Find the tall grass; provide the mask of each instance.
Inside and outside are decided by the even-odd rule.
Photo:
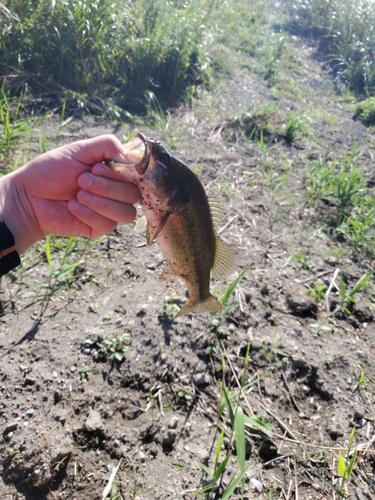
[[[168,104],[188,97],[196,85],[208,79],[209,71],[208,48],[212,34],[209,23],[215,0],[175,0],[167,2],[163,0],[141,0],[112,2],[107,0],[7,0],[6,5],[0,4],[0,75],[7,76],[13,87],[24,86],[33,93],[60,94],[67,90],[76,93],[82,101],[95,97],[115,99],[115,103],[127,109],[139,108],[146,104],[145,95],[147,91],[153,92],[160,102]]]
[[[300,0],[296,2],[292,0],[284,0],[288,13],[287,28],[297,34],[318,39],[318,49],[332,67],[339,88],[345,87],[358,96],[367,96],[375,94],[375,29],[375,3],[370,0]]]

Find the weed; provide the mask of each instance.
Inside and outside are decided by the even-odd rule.
[[[319,282],[315,282],[317,283],[313,283],[311,287],[310,286],[307,292],[307,295],[313,298],[319,303],[323,301],[324,300],[327,289],[328,288],[326,284]]]
[[[293,111],[289,115],[285,123],[282,128],[282,133],[288,141],[292,142],[301,137],[309,135],[309,130],[308,132],[307,124],[310,120],[305,113],[302,113]]]
[[[176,302],[176,298],[174,297],[166,296],[164,300],[165,302],[163,309],[170,319],[173,319],[176,314],[180,309],[180,308]]]
[[[362,276],[351,289],[347,289],[342,273],[340,276],[339,290],[341,299],[342,302],[340,307],[339,305],[334,312],[334,314],[338,312],[341,308],[346,314],[351,314],[353,305],[356,303],[355,296],[365,287],[372,276],[372,273],[367,273]]]
[[[298,271],[305,270],[303,269],[310,270],[314,270],[315,266],[313,262],[311,262],[307,255],[301,253],[299,254],[294,254],[289,256],[286,260],[283,266],[284,267],[291,265]]]
[[[89,378],[91,371],[90,367],[87,365],[83,365],[81,371],[78,373],[80,373],[80,377],[83,382],[87,382]]]
[[[270,363],[273,360],[275,351],[278,347],[280,345],[281,339],[281,338],[274,334],[268,347],[265,343],[261,342],[261,347],[265,355],[266,360]]]
[[[369,97],[369,98],[359,102],[353,108],[353,117],[358,118],[366,125],[371,126],[375,125],[375,97]]]
[[[340,488],[341,493],[346,494],[346,485],[350,479],[356,462],[358,453],[356,450],[352,453],[351,451],[355,432],[355,426],[350,435],[348,445],[348,452],[345,460],[340,449],[338,452],[338,462],[337,469],[339,474],[342,478]]]
[[[15,147],[21,139],[24,139],[26,134],[31,130],[31,118],[21,118],[20,115],[22,96],[22,94],[18,99],[9,97],[5,88],[5,81],[4,79],[0,91],[0,160],[3,159],[8,160],[13,152]]]
[[[323,324],[319,321],[315,323],[310,323],[308,326],[314,329],[315,333],[318,335],[319,335],[323,332],[331,332],[332,330],[332,328],[328,326]]]
[[[215,333],[223,333],[226,331],[226,327],[221,324],[221,319],[228,315],[233,308],[237,304],[237,300],[231,300],[232,295],[234,295],[238,286],[244,277],[248,269],[249,268],[245,268],[233,281],[228,283],[224,291],[217,290],[218,299],[223,308],[218,314],[215,312],[211,313],[210,330]]]
[[[125,357],[125,354],[127,350],[130,339],[130,335],[127,333],[122,334],[122,335],[109,338],[105,338],[99,345],[100,351],[104,353],[107,360],[122,362]]]

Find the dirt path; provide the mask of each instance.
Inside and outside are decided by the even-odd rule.
[[[182,283],[167,286],[157,281],[164,260],[157,246],[143,247],[144,237],[126,225],[93,246],[82,241],[70,258],[78,263],[67,287],[65,274],[52,278],[43,256],[43,242],[26,256],[24,269],[3,280],[0,296],[0,336],[1,498],[33,500],[63,498],[74,500],[100,499],[113,467],[121,461],[116,477],[120,498],[149,499],[195,498],[194,492],[208,482],[198,462],[213,468],[218,437],[216,426],[224,361],[226,386],[234,393],[244,366],[247,346],[251,344],[249,362],[245,371],[242,407],[249,416],[256,414],[275,428],[271,438],[251,426],[246,439],[247,471],[242,492],[237,488],[231,498],[260,499],[322,499],[339,498],[322,478],[339,488],[340,480],[337,470],[338,448],[346,449],[351,431],[356,424],[354,447],[374,450],[375,333],[371,285],[359,293],[353,315],[333,314],[340,297],[334,288],[328,298],[317,303],[306,291],[320,279],[323,285],[343,271],[348,288],[370,269],[373,263],[355,255],[347,244],[332,239],[329,226],[330,207],[314,207],[307,203],[306,176],[321,155],[339,158],[357,144],[357,162],[371,174],[374,151],[373,133],[352,120],[349,105],[337,98],[329,77],[305,48],[301,74],[293,76],[299,91],[294,99],[289,95],[282,97],[248,72],[239,72],[223,79],[216,92],[202,96],[201,104],[175,112],[169,119],[168,131],[140,129],[161,139],[199,174],[208,191],[221,198],[228,223],[221,236],[235,251],[238,272],[249,267],[235,293],[236,306],[223,319],[197,313],[171,322],[176,306],[186,300]],[[279,108],[267,118],[278,131],[292,109],[306,113],[309,132],[289,142],[281,137],[268,145],[246,139],[244,131],[258,122],[243,112],[276,104]],[[89,119],[74,122],[61,131],[53,119],[44,126],[48,140],[63,143],[114,131],[121,138],[124,131],[113,123]],[[348,498],[372,498],[374,453],[360,453],[348,490]],[[113,364],[97,352],[97,335],[113,338],[129,333],[125,361]],[[222,498],[221,488],[237,473],[237,458],[233,452],[215,498]],[[54,253],[58,270],[65,246]],[[223,449],[230,448],[228,424]],[[212,288],[219,294],[226,286],[219,283]]]

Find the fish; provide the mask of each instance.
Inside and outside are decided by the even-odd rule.
[[[160,275],[159,280],[169,281],[179,277],[185,282],[188,293],[188,300],[174,317],[174,319],[191,312],[220,312],[222,305],[210,291],[210,281],[211,273],[215,279],[225,279],[234,270],[234,257],[231,248],[217,236],[217,227],[223,215],[219,200],[213,197],[208,197],[199,179],[186,163],[175,156],[158,140],[139,133],[123,147],[127,157],[127,163],[118,163],[108,158],[105,164],[139,187],[141,195],[140,200],[144,215],[136,222],[136,229],[146,229],[146,241],[149,246],[155,239],[168,263]]]

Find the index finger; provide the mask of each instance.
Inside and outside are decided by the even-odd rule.
[[[100,163],[109,158],[119,162],[126,163],[128,158],[120,141],[113,135],[108,134],[85,140],[78,141],[73,143],[68,146],[64,146],[60,149],[68,154],[77,161],[86,165],[95,165],[96,163]]]

